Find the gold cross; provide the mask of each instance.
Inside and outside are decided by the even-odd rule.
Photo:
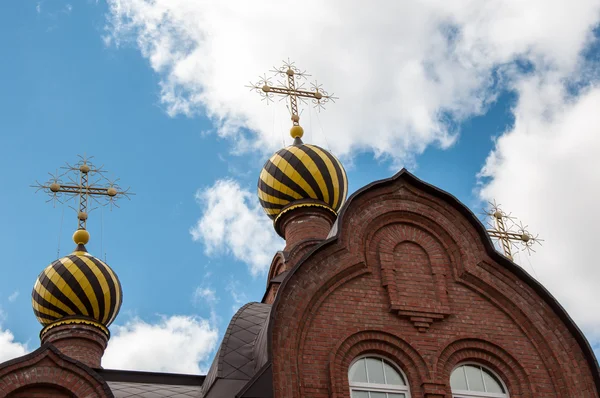
[[[114,205],[118,207],[116,200],[123,196],[128,198],[134,193],[129,193],[129,188],[124,190],[116,184],[116,181],[109,181],[104,175],[105,171],[102,167],[97,167],[90,162],[90,158],[79,156],[80,160],[74,165],[67,164],[63,169],[67,170],[61,174],[50,174],[51,178],[46,183],[42,184],[36,181],[36,184],[32,186],[41,190],[50,195],[49,201],[63,203],[61,199],[63,194],[67,196],[67,201],[77,197],[79,198],[79,204],[78,209],[73,208],[78,212],[78,225],[79,229],[86,229],[86,224],[88,216],[88,212],[95,209],[88,209],[88,200],[90,199],[101,205]],[[69,182],[64,184],[61,178],[67,177]],[[91,180],[95,178],[93,182]]]
[[[493,219],[493,223],[492,228],[487,230],[490,237],[497,239],[500,243],[504,252],[505,256],[512,260],[512,248],[518,241],[522,246],[522,250],[527,250],[529,254],[536,251],[531,247],[536,243],[540,244],[543,240],[538,237],[538,235],[534,236],[527,231],[527,226],[523,226],[522,223],[516,224],[515,218],[503,211],[495,201],[489,202],[490,208],[484,213],[488,216]],[[516,227],[517,231],[511,230]],[[511,224],[507,226],[508,222]]]
[[[275,94],[280,95],[284,98],[288,97],[290,101],[289,109],[293,126],[300,126],[299,124],[300,116],[298,110],[298,100],[306,104],[306,99],[311,99],[316,109],[324,109],[324,105],[330,101],[335,102],[336,97],[327,93],[316,81],[310,84],[310,90],[304,89],[305,79],[310,76],[306,72],[299,69],[288,58],[288,62],[284,61],[281,67],[271,70],[275,75],[285,79],[285,81],[279,81],[279,86],[274,86],[271,81],[271,78],[264,75],[257,83],[252,83],[248,86],[254,91],[258,92],[267,103],[273,101]],[[301,128],[296,130],[302,137]],[[294,127],[292,129],[292,136],[294,136]]]

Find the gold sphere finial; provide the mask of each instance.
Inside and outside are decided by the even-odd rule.
[[[290,134],[292,138],[300,138],[303,136],[304,132],[303,128],[297,124],[290,129]]]
[[[117,195],[117,189],[112,186],[108,188],[107,191],[108,196],[113,197]]]
[[[84,245],[88,243],[90,238],[90,235],[88,231],[84,229],[77,229],[73,235],[73,241],[78,245]]]
[[[84,163],[79,167],[79,169],[82,173],[86,173],[87,174],[90,170],[90,166],[88,164]]]

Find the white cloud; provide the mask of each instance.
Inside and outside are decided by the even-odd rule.
[[[0,308],[0,363],[7,361],[14,358],[22,356],[28,353],[29,351],[27,344],[20,343],[16,341],[13,333],[8,329],[3,329],[2,322],[5,318],[5,314]]]
[[[480,196],[487,200],[495,198],[545,240],[542,247],[528,259],[524,256],[519,257],[523,266],[547,287],[594,342],[600,342],[600,291],[597,286],[600,279],[600,269],[597,265],[597,227],[600,223],[600,212],[596,209],[600,199],[600,130],[600,86],[589,86],[577,97],[567,95],[562,81],[557,77],[542,79],[533,76],[516,87],[521,96],[515,110],[516,121],[513,128],[497,140],[496,149],[490,154],[482,171],[482,177],[487,177]]]
[[[18,290],[14,292],[8,297],[8,301],[10,302],[15,302],[19,295],[19,291]]]
[[[133,319],[122,326],[115,325],[112,329],[113,334],[102,360],[102,366],[106,368],[198,374],[206,372],[209,365],[207,361],[216,348],[218,333],[217,328],[208,321],[200,318],[189,316],[174,315],[169,317],[163,317],[157,324],[150,324],[138,318]]]
[[[218,298],[216,296],[216,292],[215,290],[208,287],[197,287],[193,295],[194,299],[195,302],[202,301],[203,301],[210,305],[210,304],[214,304],[218,302]]]
[[[275,233],[271,222],[259,205],[256,195],[244,189],[234,180],[219,180],[211,187],[199,190],[196,195],[197,200],[203,209],[203,213],[194,227],[190,230],[193,240],[203,242],[208,255],[223,253],[231,253],[235,258],[248,264],[251,272],[254,275],[265,272],[268,268],[275,252],[283,248],[284,243]]]
[[[315,114],[307,112],[302,116],[308,139],[316,143],[326,143],[339,155],[366,148],[398,160],[409,159],[432,143],[447,147],[455,140],[454,122],[482,112],[495,95],[490,89],[498,75],[508,79],[517,70],[506,66],[517,60],[529,62],[540,73],[550,70],[569,71],[576,65],[579,53],[590,37],[590,29],[598,22],[600,3],[596,0],[503,0],[481,1],[473,0],[379,1],[368,4],[360,0],[304,1],[301,5],[291,0],[249,2],[244,0],[216,1],[178,0],[108,0],[110,10],[106,36],[118,44],[133,39],[153,69],[161,75],[161,99],[170,114],[203,112],[212,118],[220,135],[230,137],[237,147],[252,147],[270,150],[279,146],[289,124],[288,112],[281,104],[266,109],[255,93],[247,92],[243,85],[290,56],[341,98],[317,119]],[[240,132],[240,126],[258,132],[256,137]],[[325,142],[320,131],[321,121],[327,137]]]
[[[244,305],[249,302],[248,298],[244,292],[243,287],[240,286],[242,282],[235,280],[230,280],[229,284],[227,285],[226,290],[230,293],[233,303],[231,307],[232,309],[232,314],[234,314]]]
[[[4,362],[11,359],[25,355],[29,351],[26,344],[23,344],[15,341],[13,333],[7,329],[2,329],[0,326],[0,363]]]

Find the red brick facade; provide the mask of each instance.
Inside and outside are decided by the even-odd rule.
[[[83,364],[64,355],[56,348],[50,344],[45,344],[37,350],[27,355],[2,364],[0,371],[0,397],[19,398],[29,397],[50,398],[78,397],[95,398],[106,398],[114,396],[105,381],[96,375],[94,371]]]
[[[407,376],[412,398],[451,398],[449,376],[455,366],[466,361],[477,362],[491,369],[504,381],[512,398],[570,397],[574,398],[599,397],[597,388],[598,368],[585,339],[547,292],[514,264],[495,252],[483,228],[472,214],[452,197],[416,179],[409,174],[402,172],[392,179],[372,185],[355,194],[338,219],[337,236],[318,246],[294,267],[281,285],[272,309],[270,352],[275,397],[349,397],[348,370],[351,363],[358,356],[370,353],[386,357],[401,368]],[[273,265],[282,267],[280,258]]]

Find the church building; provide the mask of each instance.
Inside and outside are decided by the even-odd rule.
[[[83,227],[74,232],[75,252],[50,264],[39,276],[32,291],[33,311],[42,325],[40,348],[24,356],[0,364],[0,397],[158,398],[163,397],[240,398],[600,398],[600,374],[596,357],[582,332],[552,295],[512,260],[497,251],[483,225],[469,209],[450,194],[422,181],[404,169],[389,179],[372,182],[347,198],[348,182],[342,163],[326,149],[302,142],[303,131],[294,112],[292,130],[293,144],[272,155],[259,174],[258,197],[276,232],[285,239],[285,247],[273,255],[262,301],[245,304],[232,318],[207,375],[188,375],[103,369],[100,363],[110,336],[108,327],[117,315],[124,295],[116,271],[86,251],[89,234]]]

